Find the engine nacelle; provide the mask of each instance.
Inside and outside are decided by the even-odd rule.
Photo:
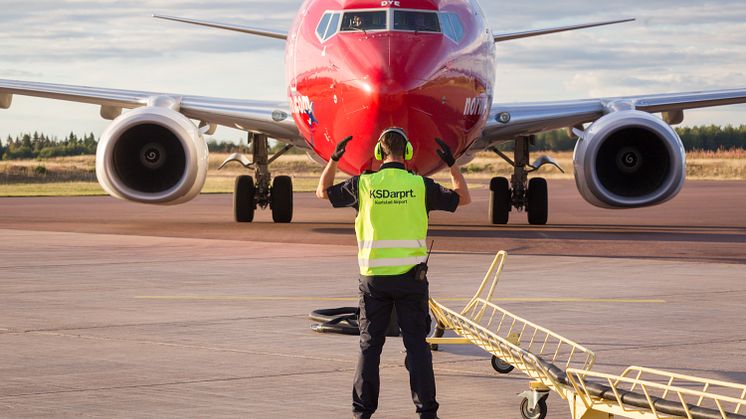
[[[665,122],[648,113],[634,110],[626,110],[608,114],[593,123],[575,145],[574,164],[576,184],[582,196],[590,203],[596,206],[606,208],[630,208],[650,206],[664,203],[677,195],[684,184],[686,173],[686,160],[684,147],[677,133]]]
[[[192,199],[200,193],[206,178],[208,166],[208,149],[200,130],[185,116],[169,108],[149,106],[133,110],[116,118],[103,134],[97,148],[96,174],[99,182],[110,195],[121,199],[143,203],[167,205],[183,203]]]

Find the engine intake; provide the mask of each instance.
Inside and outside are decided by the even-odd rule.
[[[685,153],[681,140],[674,130],[663,121],[645,112],[628,110],[616,112],[606,115],[591,125],[576,145],[574,159],[576,183],[581,194],[590,204],[606,208],[629,208],[651,206],[666,202],[678,194],[685,180]]]
[[[202,188],[206,178],[208,158],[207,146],[199,129],[187,118],[181,114],[168,108],[154,107],[143,107],[127,113],[115,119],[103,135],[97,151],[97,175],[99,182],[107,192],[116,197],[132,201],[155,204],[179,204],[192,199],[198,195]]]

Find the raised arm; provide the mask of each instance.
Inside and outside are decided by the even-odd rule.
[[[354,138],[349,136],[337,144],[335,151],[332,155],[321,176],[319,182],[316,192],[316,196],[320,199],[328,199],[327,189],[332,186],[333,186],[339,160],[341,159],[345,152],[347,144]]]
[[[327,189],[332,186],[333,186],[335,177],[337,171],[338,161],[330,160],[326,166],[320,178],[318,186],[316,192],[316,196],[320,199],[328,199]]]
[[[456,165],[455,159],[448,145],[440,139],[436,138],[435,141],[441,147],[437,152],[438,156],[449,166],[450,170],[452,184],[452,188],[459,196],[459,206],[464,206],[472,203],[471,198],[467,183],[463,175],[460,170],[460,166]]]
[[[472,202],[468,185],[462,173],[461,174],[460,166],[454,165],[450,167],[450,169],[452,188],[459,196],[459,206],[464,206],[469,204]]]

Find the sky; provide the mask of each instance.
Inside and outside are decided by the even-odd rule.
[[[151,0],[0,0],[0,78],[235,98],[281,100],[286,96],[283,41],[152,19],[153,12],[287,31],[303,0]],[[495,102],[511,102],[574,99],[609,96],[746,87],[746,2],[739,0],[700,1],[680,0],[646,0],[603,2],[584,0],[540,0],[524,1],[482,0],[482,4],[493,32],[510,32],[611,19],[634,17],[638,22],[508,42],[499,44]],[[12,109],[0,112],[0,138],[34,130],[60,136],[72,131],[101,133],[109,122],[101,119],[95,106],[15,96]],[[746,124],[746,105],[687,112],[685,124]],[[216,139],[234,141],[246,137],[239,131],[222,128],[215,134]]]

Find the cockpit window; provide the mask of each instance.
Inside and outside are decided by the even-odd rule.
[[[325,40],[331,37],[339,31],[339,29],[340,13],[334,13],[331,20],[327,31],[325,36]]]
[[[323,16],[317,28],[316,32],[318,37],[322,40],[326,39],[325,37],[331,16],[332,14],[327,12]]]
[[[383,10],[381,11],[349,12],[346,12],[343,16],[342,20],[341,31],[358,31],[387,30],[387,12]]]
[[[409,11],[402,11],[396,10],[394,13],[394,30],[406,31],[429,32],[441,32],[441,29],[438,14],[433,12]]]
[[[334,12],[326,12],[322,17],[316,30],[316,33],[319,39],[323,42],[330,38],[334,35],[339,31],[339,27],[340,13]]]
[[[439,15],[440,19],[440,24],[444,34],[451,39],[456,42],[460,42],[463,38],[464,34],[464,28],[457,14],[451,13],[442,13]]]
[[[392,10],[388,9],[376,10],[369,10],[357,11],[328,11],[322,15],[316,30],[319,41],[324,42],[331,38],[339,32],[368,31],[384,31],[389,30],[419,32],[442,33],[450,39],[458,43],[464,38],[464,28],[458,15],[451,13],[440,13],[433,11],[411,10]]]

